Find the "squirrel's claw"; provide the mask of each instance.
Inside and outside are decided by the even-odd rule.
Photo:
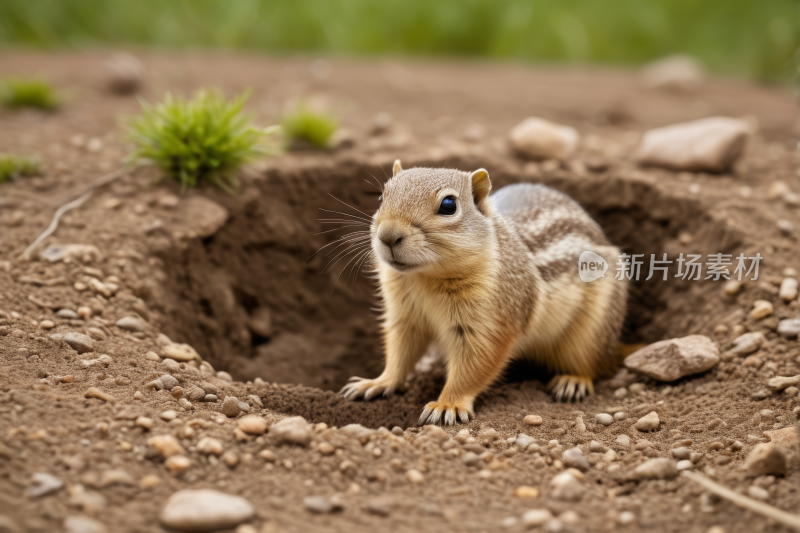
[[[419,425],[430,424],[435,424],[454,425],[458,420],[462,423],[468,423],[470,419],[475,417],[474,413],[470,407],[457,403],[440,402],[429,402],[424,408],[419,420]]]
[[[371,380],[358,377],[351,377],[348,383],[340,390],[339,394],[348,399],[356,399],[362,397],[366,400],[370,400],[380,395],[386,396],[392,391],[391,387],[377,379]]]
[[[581,401],[588,396],[594,393],[593,383],[591,378],[572,375],[557,375],[548,383],[548,388],[553,395],[556,401]]]

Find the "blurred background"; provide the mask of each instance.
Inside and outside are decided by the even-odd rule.
[[[794,56],[800,40],[800,3],[796,0],[646,0],[616,0],[610,3],[593,0],[372,0],[184,0],[180,1],[140,0],[133,2],[92,0],[3,0],[0,4],[0,45],[5,48],[88,49],[112,46],[175,48],[219,48],[251,50],[273,54],[322,53],[335,55],[461,57],[531,62],[588,63],[634,65],[675,53],[689,54],[701,60],[713,73],[770,82],[789,82],[796,72]]]

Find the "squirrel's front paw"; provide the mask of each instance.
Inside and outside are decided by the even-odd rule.
[[[386,380],[379,377],[371,380],[358,377],[351,377],[348,384],[343,387],[339,393],[346,398],[352,399],[356,399],[363,396],[364,400],[369,400],[381,394],[385,397],[396,389]]]
[[[468,423],[470,419],[475,417],[471,403],[463,402],[449,402],[438,401],[434,402],[430,402],[425,406],[419,420],[420,425],[427,424],[437,424],[442,423],[446,425],[454,425],[458,419],[463,423]]]

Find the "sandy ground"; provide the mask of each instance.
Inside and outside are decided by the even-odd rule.
[[[120,167],[129,151],[119,119],[137,113],[137,99],[108,94],[103,54],[5,54],[0,57],[1,75],[42,73],[65,91],[66,103],[57,113],[0,111],[0,151],[42,156],[45,175],[0,186],[0,510],[21,531],[61,531],[67,516],[90,515],[111,531],[156,531],[164,500],[181,488],[212,488],[247,498],[256,508],[255,531],[423,530],[520,531],[525,510],[550,509],[564,531],[729,531],[785,531],[779,526],[711,495],[687,479],[635,481],[630,476],[636,466],[681,444],[703,455],[692,468],[742,493],[754,485],[766,489],[769,504],[794,512],[800,501],[795,463],[785,476],[748,478],[741,465],[766,431],[794,426],[799,399],[782,394],[758,395],[770,377],[800,374],[797,342],[776,335],[777,320],[798,316],[798,302],[785,303],[776,295],[786,268],[800,268],[795,236],[778,231],[778,219],[800,224],[797,207],[768,197],[768,187],[778,179],[800,191],[794,147],[795,105],[788,90],[714,79],[692,94],[646,91],[631,72],[606,70],[530,69],[521,66],[261,58],[256,56],[139,54],[147,69],[142,97],[155,102],[167,91],[184,93],[213,85],[230,94],[252,87],[249,109],[262,126],[272,123],[287,103],[305,96],[338,112],[352,142],[327,153],[294,153],[262,161],[243,172],[236,196],[205,187],[185,194],[143,169],[96,190],[89,202],[66,215],[49,243],[94,245],[68,262],[22,261],[19,255],[47,225],[54,211],[88,181]],[[418,368],[405,393],[368,403],[344,401],[334,394],[351,375],[376,376],[383,366],[373,288],[365,272],[325,268],[334,255],[308,257],[342,233],[323,233],[321,208],[356,215],[376,209],[379,182],[398,156],[406,165],[488,168],[495,187],[521,181],[542,182],[569,193],[595,217],[615,244],[632,253],[762,253],[761,276],[734,296],[724,295],[721,282],[669,280],[634,283],[623,342],[627,346],[696,333],[711,336],[723,351],[743,331],[762,331],[767,340],[756,354],[723,362],[708,372],[665,384],[623,371],[597,383],[597,394],[580,404],[554,404],[545,391],[546,371],[517,365],[476,403],[477,420],[437,433],[415,427],[422,406],[436,397],[444,379],[438,363]],[[728,175],[689,174],[637,167],[630,154],[646,128],[717,114],[747,118],[759,126],[742,159]],[[237,419],[220,415],[222,401],[182,407],[173,395],[146,386],[164,373],[174,376],[187,393],[194,386],[249,402],[251,411],[271,423],[298,414],[316,425],[308,447],[281,444],[271,432],[259,437],[236,435]],[[568,165],[528,163],[512,155],[505,137],[512,126],[531,114],[577,127],[584,138],[578,154]],[[562,451],[579,446],[590,462],[579,501],[556,499],[549,483],[563,468]],[[177,476],[146,441],[169,433],[181,442],[192,466]],[[164,353],[164,336],[193,346],[206,364],[166,365],[145,355]],[[37,498],[27,492],[37,471],[48,473],[65,482],[61,489]],[[70,332],[88,333],[95,339],[92,351],[82,354],[50,336]],[[303,499],[314,494],[340,501],[343,509],[332,514],[310,514]],[[774,314],[759,321],[746,315],[756,299],[773,302]],[[660,415],[659,429],[642,434],[632,424],[652,410]],[[197,445],[204,437],[218,438],[227,456],[207,456]],[[340,428],[348,424],[390,429],[364,433],[363,440]],[[520,433],[534,437],[538,446],[521,452],[513,442]],[[393,117],[388,132],[372,132],[379,112]],[[141,331],[114,326],[124,315],[137,317]],[[616,460],[589,451],[591,440],[615,451]],[[596,413],[624,413],[608,427],[595,422]],[[91,318],[72,318],[55,312],[89,307]],[[112,396],[113,402],[84,397],[92,386]],[[112,286],[108,297],[90,288],[92,278]],[[536,498],[514,495],[519,486],[536,488]],[[543,417],[540,427],[522,423],[529,413]],[[175,420],[163,420],[160,413],[175,410]],[[229,372],[234,382],[216,376],[215,371]]]

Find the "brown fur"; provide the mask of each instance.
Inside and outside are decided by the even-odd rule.
[[[565,195],[542,186],[525,184],[503,188],[490,198],[491,182],[485,169],[469,173],[453,170],[416,168],[403,171],[397,161],[392,178],[385,185],[382,204],[373,217],[370,235],[384,308],[383,327],[386,355],[386,370],[376,379],[353,378],[341,391],[346,397],[367,399],[399,389],[430,344],[435,342],[445,355],[448,379],[438,401],[427,404],[419,421],[451,424],[474,417],[473,404],[477,395],[491,385],[512,358],[533,358],[559,374],[552,383],[556,399],[580,399],[592,390],[592,380],[613,364],[613,355],[625,310],[626,285],[612,278],[617,250],[607,242],[600,229],[583,209]],[[585,284],[578,277],[578,255],[589,248],[608,260],[611,269],[604,278]],[[458,210],[452,215],[436,214],[445,196],[455,196]]]

